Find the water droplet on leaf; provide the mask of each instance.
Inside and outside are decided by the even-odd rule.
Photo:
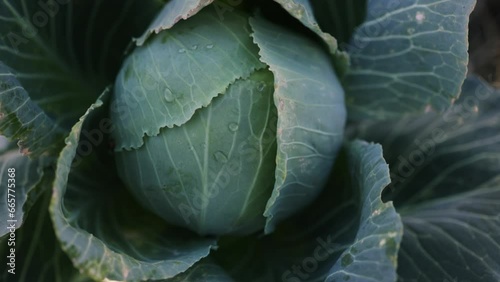
[[[199,47],[196,45],[192,45],[191,48],[193,50],[195,50]]]
[[[165,88],[164,93],[165,100],[170,103],[171,101],[172,103],[175,99],[175,97],[172,92],[169,88]]]
[[[237,131],[239,127],[237,123],[230,123],[228,126],[229,130],[232,132],[233,132]]]
[[[214,155],[215,160],[222,163],[226,163],[228,160],[226,155],[221,151],[217,151]]]
[[[264,82],[261,82],[258,86],[258,91],[262,92],[264,90],[265,86],[266,86]]]
[[[207,45],[206,46],[207,49],[211,49],[215,46],[213,44],[209,44]]]
[[[183,48],[182,48],[177,51],[180,53],[184,53],[187,51]]]

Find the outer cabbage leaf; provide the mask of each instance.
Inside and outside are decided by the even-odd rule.
[[[402,222],[391,202],[384,203],[381,199],[382,190],[389,182],[389,174],[388,167],[382,157],[381,147],[361,141],[355,141],[346,146],[339,158],[330,183],[317,200],[300,214],[287,220],[271,235],[262,239],[250,238],[221,241],[221,248],[213,254],[217,259],[237,281],[310,281],[395,281],[397,277],[396,272],[397,255],[402,235]]]
[[[381,280],[396,281],[397,256],[402,236],[403,229],[400,216],[396,212],[392,202],[382,202],[381,195],[383,190],[390,182],[388,167],[383,158],[381,146],[368,144],[356,140],[349,148],[349,153],[348,157],[350,170],[352,187],[360,190],[360,198],[362,202],[360,209],[360,225],[353,243],[342,254],[328,274],[326,281],[337,281],[354,279],[360,281]]]
[[[114,170],[109,170],[115,165],[107,150],[105,135],[111,130],[109,121],[103,113],[102,103],[108,99],[105,93],[87,112],[73,128],[59,157],[50,210],[56,233],[64,251],[68,254],[75,266],[84,273],[97,280],[124,280],[131,281],[163,279],[171,278],[185,271],[208,254],[211,248],[215,246],[215,240],[210,238],[201,238],[185,230],[167,225],[164,221],[141,208],[123,186]]]
[[[265,214],[267,221],[265,230],[267,234],[272,231],[278,222],[311,203],[320,192],[327,179],[336,155],[341,145],[346,115],[343,90],[336,76],[327,54],[316,43],[262,19],[258,18],[250,21],[254,33],[252,35],[260,50],[261,60],[268,64],[275,77],[275,85],[274,102],[278,111],[277,145],[278,149],[276,160],[276,184],[272,195],[267,204]]]
[[[378,119],[395,118],[405,114],[420,113],[433,109],[440,112],[446,110],[459,95],[461,86],[465,78],[468,59],[467,48],[467,29],[469,15],[476,0],[455,1],[451,0],[434,0],[386,1],[368,0],[368,18],[355,32],[351,40],[348,50],[351,60],[351,66],[343,81],[346,91],[346,100],[351,119],[371,118]]]
[[[36,201],[47,187],[53,174],[44,170],[47,165],[47,159],[41,158],[34,160],[22,155],[15,150],[11,150],[0,155],[0,197],[2,200],[0,203],[0,209],[3,211],[0,214],[0,239],[9,233],[8,226],[14,225],[17,230],[23,223],[28,213]],[[9,204],[12,204],[12,200],[15,200],[15,213],[8,212],[9,208]],[[9,176],[9,169],[15,169],[13,178]],[[9,184],[15,184],[15,187],[8,187]],[[8,181],[8,179],[14,179],[16,182]]]
[[[430,281],[441,280],[498,281],[500,277],[500,221],[499,217],[500,209],[500,182],[498,178],[479,184],[475,190],[446,198],[440,199],[416,206],[410,206],[408,211],[400,211],[403,218],[405,233],[401,247],[398,272],[400,281]]]
[[[0,133],[12,139],[20,140],[18,142],[21,152],[34,158],[43,155],[54,155],[63,147],[63,137],[66,131],[57,125],[55,121],[45,114],[41,108],[29,98],[28,94],[16,78],[9,68],[0,61]]]
[[[115,76],[126,46],[131,41],[132,35],[145,28],[145,24],[152,15],[152,8],[157,7],[156,1],[137,1],[133,0],[121,1],[103,1],[99,0],[87,1],[52,1],[1,0],[0,5],[0,62],[0,106],[0,116],[6,117],[0,125],[0,131],[9,137],[21,139],[21,149],[36,155],[48,151],[54,154],[51,144],[62,144],[62,137],[56,133],[62,128],[69,129]],[[137,13],[137,6],[142,7]],[[20,81],[14,83],[15,78]]]
[[[31,212],[21,227],[15,231],[15,245],[9,245],[8,237],[0,239],[0,255],[2,258],[2,263],[0,266],[0,281],[33,282],[44,282],[48,281],[61,282],[91,282],[92,280],[79,273],[73,266],[70,260],[61,249],[55,235],[48,211],[48,206],[51,194],[49,189],[44,189],[43,194],[33,207]],[[14,274],[8,271],[12,268],[7,264],[10,263],[11,247],[15,250],[15,265]],[[43,184],[45,188],[50,188],[50,182],[47,181]]]
[[[349,64],[349,58],[346,52],[342,52],[338,50],[338,44],[336,39],[330,33],[324,32],[317,22],[313,12],[312,4],[310,0],[273,0],[278,3],[291,15],[300,21],[304,25],[319,36],[327,46],[330,52],[334,58],[334,62],[338,75],[341,76],[346,72]]]
[[[405,230],[400,252],[398,272],[401,281],[467,280],[472,281],[498,281],[500,277],[500,182],[499,176],[500,168],[500,116],[498,112],[500,105],[500,93],[492,89],[485,83],[476,78],[468,78],[463,86],[461,97],[452,108],[443,115],[431,113],[417,119],[411,118],[403,119],[399,122],[367,125],[359,131],[367,138],[380,141],[384,147],[387,159],[391,167],[392,184],[387,189],[385,198],[393,199],[398,210],[402,216]]]
[[[213,262],[210,258],[206,258],[196,264],[185,272],[171,279],[165,280],[165,282],[227,282],[235,282],[220,266]]]
[[[256,69],[264,68],[257,55],[258,49],[252,41],[246,16],[235,12],[227,13],[223,19],[219,18],[214,10],[203,10],[187,21],[178,22],[172,29],[166,30],[135,50],[127,59],[116,81],[115,97],[111,106],[111,113],[117,129],[115,135],[117,150],[137,148],[142,145],[144,136],[157,136],[161,128],[179,126],[187,122],[199,108],[207,106],[213,98],[224,92],[231,83],[240,78],[246,78]]]
[[[9,142],[8,138],[2,135],[0,135],[0,154],[2,154],[10,149],[12,149],[16,147],[12,142]]]
[[[40,0],[37,5],[37,1],[24,1],[2,0],[0,4],[0,55],[0,60],[11,68],[15,76],[30,95],[31,100],[39,106],[48,116],[56,118],[55,123],[68,126],[80,116],[104,87],[100,86],[95,87],[88,77],[80,77],[76,57],[72,63],[67,52],[76,52],[73,43],[74,22],[67,22],[67,13],[72,13],[73,1],[61,5],[54,1],[52,5]],[[63,38],[68,41],[65,45],[60,42]],[[2,103],[6,102],[2,96]]]
[[[197,13],[206,6],[212,3],[215,0],[170,0],[166,4],[161,11],[143,34],[139,38],[135,39],[137,45],[139,46],[143,45],[146,41],[153,33],[157,34],[163,30],[169,29],[182,19],[185,20],[189,18]]]

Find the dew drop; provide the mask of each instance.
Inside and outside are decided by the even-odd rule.
[[[258,86],[258,91],[262,92],[264,90],[265,86],[266,86],[264,82],[261,82]]]
[[[214,157],[216,161],[223,163],[226,163],[228,160],[226,155],[221,151],[218,151],[214,153]]]
[[[239,127],[237,123],[230,123],[228,126],[229,130],[232,132],[236,132],[239,128]]]
[[[192,45],[191,48],[192,50],[196,50],[198,47],[198,45]]]
[[[172,92],[169,88],[165,88],[164,93],[165,100],[169,103],[174,101],[175,99],[175,97]]]
[[[413,28],[408,28],[407,32],[409,33],[407,34],[411,34],[410,35],[414,33],[415,31],[415,29]]]
[[[206,46],[207,49],[211,49],[215,46],[213,44],[209,44],[207,45]]]
[[[185,53],[186,51],[186,49],[182,48],[177,51],[180,53]]]

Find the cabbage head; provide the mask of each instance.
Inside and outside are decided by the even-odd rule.
[[[341,142],[346,115],[343,105],[343,92],[331,64],[324,58],[319,65],[311,63],[328,55],[316,43],[302,36],[287,34],[287,30],[260,17],[251,18],[242,12],[232,11],[221,17],[212,9],[205,9],[191,18],[153,36],[130,54],[116,80],[111,117],[116,127],[114,135],[118,175],[142,205],[171,223],[191,229],[202,235],[247,234],[263,229],[272,230],[274,222],[287,217],[312,202],[325,184]],[[273,42],[265,38],[282,29],[283,39]],[[294,50],[296,43],[310,49],[310,53]],[[279,51],[282,47],[285,52],[295,52],[295,58],[285,57]],[[294,89],[293,81],[300,81],[299,87]],[[314,77],[310,73],[317,73],[321,67],[320,76]],[[288,77],[280,77],[282,72],[290,73]]]
[[[0,2],[0,208],[0,281],[254,282],[419,281],[500,281],[500,90],[476,75],[484,72],[479,54],[496,55],[478,41],[495,42],[494,32],[479,33],[491,21],[494,8],[475,0],[83,0],[4,0]]]

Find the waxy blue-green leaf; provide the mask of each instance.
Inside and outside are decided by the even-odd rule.
[[[346,281],[352,279],[359,281],[368,281],[372,280],[383,281],[396,281],[396,273],[398,253],[402,237],[403,228],[400,216],[397,214],[392,202],[383,202],[381,197],[383,189],[390,183],[390,179],[388,166],[383,158],[381,145],[371,145],[365,142],[355,141],[350,145],[348,150],[349,172],[351,176],[352,186],[360,190],[359,195],[361,202],[359,224],[356,236],[353,242],[341,255],[327,275],[325,281]]]
[[[0,5],[0,61],[12,69],[7,73],[13,73],[27,93],[22,94],[13,102],[10,95],[0,95],[0,104],[9,104],[14,107],[17,103],[27,101],[25,94],[32,100],[23,106],[22,115],[27,115],[27,108],[32,112],[22,123],[33,121],[34,130],[40,131],[33,137],[48,143],[46,135],[39,135],[43,131],[48,134],[55,131],[54,124],[69,131],[72,126],[109,83],[113,81],[122,59],[125,48],[138,31],[142,32],[153,15],[151,11],[159,5],[156,0],[137,1],[133,0],[118,0],[104,1],[100,0],[78,1],[57,0],[53,1],[1,0]],[[5,79],[6,72],[2,66],[0,81]],[[52,121],[48,123],[45,116],[51,117]],[[11,127],[20,127],[17,123]],[[37,128],[41,123],[44,128]]]
[[[61,5],[56,1],[49,5],[44,1],[21,1],[5,0],[0,2],[0,60],[11,68],[13,73],[27,92],[33,103],[39,106],[44,114],[52,117],[57,125],[69,127],[84,112],[103,88],[94,85],[94,81],[86,77],[82,76],[75,53],[73,42],[75,28],[73,19],[73,1]],[[6,101],[1,95],[2,103]],[[38,116],[32,115],[30,120]],[[52,125],[47,131],[51,132]]]
[[[475,190],[440,199],[416,206],[409,206],[407,210],[401,212],[404,225],[404,235],[399,256],[399,281],[433,281],[437,279],[445,281],[465,280],[472,281],[498,281],[500,277],[500,181],[497,177],[489,181],[485,181],[474,187]]]
[[[328,34],[323,32],[316,21],[313,14],[312,7],[310,1],[306,0],[273,0],[278,3],[291,15],[302,23],[308,28],[322,38],[326,43],[327,41],[331,51],[336,51],[337,46],[335,40],[332,36]]]
[[[181,20],[185,20],[189,18],[197,13],[202,9],[213,2],[215,0],[169,0],[165,5],[157,16],[144,33],[139,38],[135,39],[137,45],[142,46],[151,35],[156,34],[164,30],[170,29],[172,27]]]
[[[204,235],[208,234],[249,233],[262,229],[265,223],[264,210],[273,188],[276,152],[276,133],[277,115],[273,100],[274,82],[272,73],[267,70],[260,70],[251,75],[248,79],[242,79],[233,83],[224,94],[216,98],[205,108],[200,109],[188,122],[179,127],[162,129],[158,136],[145,138],[145,143],[141,148],[130,151],[116,152],[118,172],[129,189],[144,206],[166,220],[179,226],[184,226]]]
[[[82,272],[96,280],[122,280],[131,281],[154,280],[171,278],[185,271],[209,254],[211,248],[216,246],[213,238],[201,238],[190,232],[168,225],[161,219],[141,208],[123,186],[113,169],[114,163],[107,148],[106,135],[111,129],[103,125],[103,121],[107,121],[104,113],[103,101],[107,101],[107,95],[103,95],[87,112],[73,128],[59,157],[50,210],[56,233],[63,249],[69,256],[75,266]]]
[[[346,91],[346,100],[351,119],[356,120],[363,118],[381,119],[396,118],[405,114],[416,114],[433,109],[439,112],[446,110],[458,96],[466,74],[468,58],[467,48],[468,19],[476,0],[457,1],[451,0],[433,0],[385,1],[369,0],[366,20],[355,32],[347,50],[351,59],[351,66],[343,81]]]
[[[247,78],[253,71],[264,67],[257,57],[258,48],[251,40],[247,16],[236,12],[226,13],[224,19],[219,18],[213,9],[202,11],[188,20],[179,22],[171,29],[165,30],[137,49],[128,57],[116,81],[114,99],[111,106],[111,116],[117,128],[115,135],[117,150],[137,148],[142,145],[144,136],[157,136],[161,128],[179,126],[187,122],[193,115],[197,109],[208,106],[212,99],[226,90],[229,85],[239,78]]]
[[[477,77],[469,77],[464,83],[461,96],[451,108],[443,114],[431,112],[418,118],[409,117],[395,121],[367,122],[356,127],[352,134],[373,141],[381,143],[384,148],[384,155],[391,168],[391,174],[392,182],[386,192],[386,199],[394,200],[397,207],[424,202],[432,199],[455,195],[461,192],[469,191],[478,185],[478,181],[495,177],[497,168],[495,164],[498,137],[496,136],[498,124],[500,117],[496,112],[500,104],[499,92]]]
[[[12,142],[9,142],[8,138],[2,135],[0,135],[0,154],[2,154],[7,151],[16,147]]]
[[[364,20],[367,13],[367,4],[368,0],[309,0],[311,6],[318,23],[322,30],[334,36],[337,40],[341,49],[348,43],[354,31]],[[390,1],[386,2],[388,8],[392,5]]]
[[[13,230],[18,229],[23,223],[30,210],[43,192],[48,187],[47,183],[50,183],[52,173],[43,172],[48,162],[46,158],[31,159],[26,156],[24,156],[14,149],[0,154],[0,200],[0,211],[0,238],[8,235],[12,226],[14,226]],[[9,212],[12,208],[15,212]]]
[[[460,99],[443,115],[430,113],[419,118],[408,118],[392,123],[378,123],[367,126],[359,131],[364,137],[381,142],[386,152],[385,157],[390,165],[392,182],[384,195],[386,199],[393,199],[397,209],[401,214],[404,225],[404,234],[398,264],[398,274],[401,281],[434,281],[439,280],[496,281],[500,279],[500,180],[500,117],[498,110],[500,106],[500,93],[488,86],[485,82],[473,77],[465,81]]]
[[[10,68],[6,67],[0,60],[0,133],[12,140],[17,140],[22,155],[28,155],[34,158],[43,155],[49,155],[56,154],[63,146],[63,137],[66,131],[59,127],[54,120],[47,116],[43,110],[35,103],[31,99]]]
[[[340,281],[396,281],[396,270],[397,254],[402,235],[402,222],[391,202],[384,203],[381,199],[381,193],[390,180],[388,167],[383,158],[380,146],[360,141],[356,141],[347,145],[340,155],[330,182],[327,187],[313,204],[296,216],[284,221],[273,234],[262,238],[231,239],[221,240],[219,250],[213,254],[218,262],[239,281],[305,281],[309,282]]]
[[[300,21],[304,25],[320,37],[327,46],[329,51],[334,57],[334,62],[339,72],[339,76],[343,74],[346,70],[349,64],[349,58],[347,54],[338,50],[338,44],[336,39],[330,34],[326,32],[321,28],[316,20],[313,10],[312,3],[308,0],[273,0],[278,3],[291,15]]]
[[[320,192],[327,179],[338,151],[341,145],[346,115],[343,90],[335,74],[327,53],[317,44],[286,29],[275,25],[262,19],[258,18],[250,21],[254,33],[252,35],[260,50],[261,60],[268,64],[275,77],[275,85],[274,102],[278,111],[277,145],[278,149],[276,160],[276,181],[273,193],[267,204],[265,214],[267,218],[266,233],[270,233],[278,222],[311,203]]]
[[[187,271],[171,279],[166,280],[163,282],[235,282],[225,271],[225,270],[218,265],[210,258],[206,258],[197,263]]]
[[[32,208],[32,210],[21,227],[15,231],[15,239],[10,239],[10,236],[0,239],[0,255],[2,258],[2,263],[0,266],[0,281],[33,282],[89,282],[94,281],[89,278],[79,273],[77,269],[73,267],[72,263],[62,250],[54,233],[53,226],[49,215],[48,208],[51,192],[50,188],[51,182],[45,180],[44,184],[43,194]],[[9,265],[12,255],[11,249],[14,249],[15,265]]]

